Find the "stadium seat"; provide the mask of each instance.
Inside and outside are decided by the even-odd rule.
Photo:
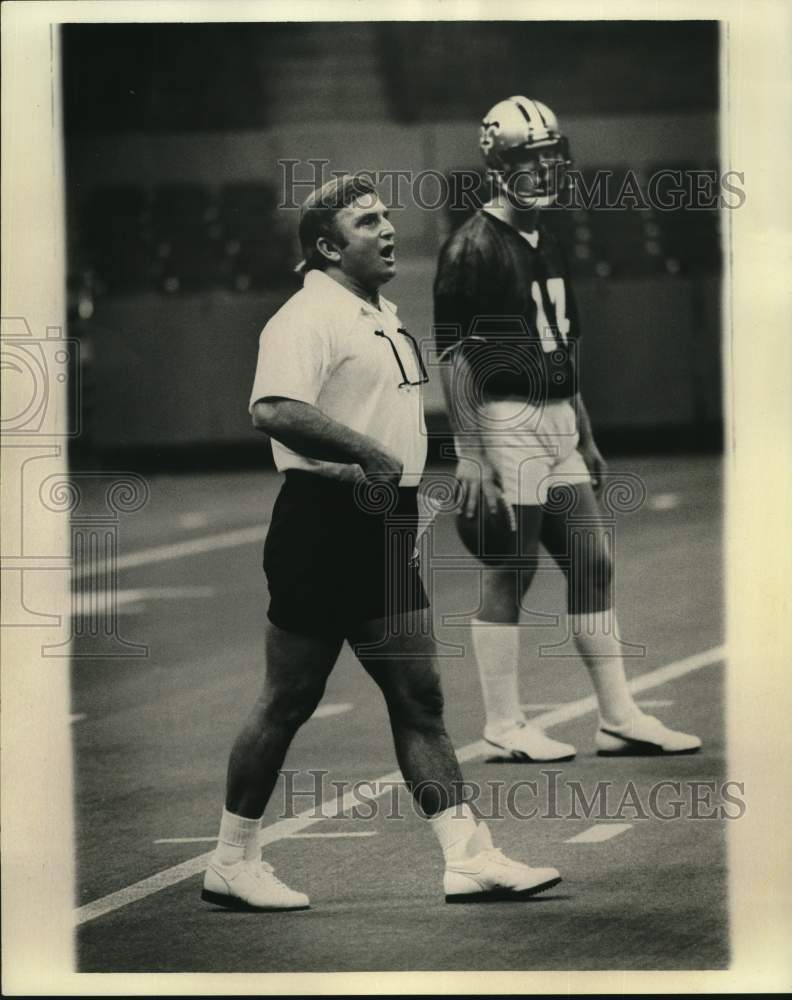
[[[239,292],[270,287],[284,283],[296,262],[296,250],[293,246],[293,234],[288,230],[286,222],[278,211],[276,191],[272,186],[252,183],[240,183],[227,186],[222,193],[218,216],[218,222],[223,258],[223,281]]]
[[[123,227],[141,229],[150,221],[150,205],[147,191],[143,188],[133,185],[110,185],[94,188],[84,200],[81,214],[83,230],[86,238],[99,240],[110,229]]]
[[[267,226],[276,210],[277,199],[275,189],[269,185],[253,183],[239,183],[226,186],[221,193],[218,217],[223,236],[227,239],[258,234]]]
[[[125,293],[150,287],[154,276],[149,200],[144,188],[132,185],[109,185],[94,189],[84,200],[78,238],[80,259],[83,265],[91,268],[98,275],[98,288],[108,292]]]
[[[184,183],[163,185],[154,192],[152,218],[159,287],[166,292],[197,290],[219,283],[216,222],[217,210],[209,189],[201,185]]]
[[[594,242],[599,260],[608,264],[608,274],[617,277],[661,273],[664,269],[664,259],[659,241],[652,238],[646,227],[651,215],[647,210],[621,209],[604,209],[590,212],[590,216],[593,227]]]
[[[657,222],[660,232],[660,237],[667,259],[678,262],[680,272],[685,273],[710,272],[718,270],[721,265],[721,253],[718,210],[703,210],[681,209],[677,211],[657,214]]]
[[[282,237],[273,236],[272,231],[266,231],[257,237],[252,237],[238,243],[227,244],[226,251],[230,258],[230,267],[228,272],[231,286],[236,291],[258,290],[281,285],[287,281],[297,261],[296,254],[291,253],[291,241]]]
[[[198,184],[184,183],[163,185],[155,190],[153,199],[152,218],[154,232],[157,237],[170,237],[185,231],[195,232],[206,230],[216,216],[216,211],[208,188]]]
[[[193,239],[188,235],[181,234],[169,241],[161,241],[157,243],[158,259],[157,275],[159,287],[165,292],[196,291],[219,284],[219,273],[217,244],[205,235],[200,239]]]

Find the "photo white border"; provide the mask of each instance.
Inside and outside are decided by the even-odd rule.
[[[791,222],[788,172],[790,147],[792,5],[780,0],[667,0],[663,3],[576,0],[482,3],[447,0],[393,2],[379,9],[353,0],[280,0],[264,4],[258,0],[25,2],[10,0],[2,5],[3,216],[2,315],[25,315],[34,331],[66,321],[61,278],[64,257],[62,156],[57,102],[53,103],[51,81],[58,68],[57,21],[266,20],[716,19],[722,22],[722,166],[745,172],[746,205],[727,216],[723,327],[727,483],[728,747],[730,776],[745,783],[746,816],[729,827],[732,964],[727,972],[650,972],[258,974],[81,974],[72,972],[71,924],[73,875],[68,670],[38,655],[45,632],[2,634],[3,990],[6,995],[346,994],[754,992],[792,989],[792,895],[789,794],[792,774],[792,644],[790,618],[792,475]],[[47,601],[69,614],[69,597],[63,574],[52,574]],[[68,534],[61,523],[45,541],[49,552],[66,553]],[[13,490],[3,477],[3,509]]]

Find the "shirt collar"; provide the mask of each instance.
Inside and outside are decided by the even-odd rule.
[[[379,315],[376,307],[362,299],[320,270],[308,271],[304,278],[304,290],[312,297],[321,298],[324,304],[346,323],[353,323],[361,312],[372,315]],[[379,296],[380,308],[379,313],[389,313],[396,315],[396,306],[380,294]]]

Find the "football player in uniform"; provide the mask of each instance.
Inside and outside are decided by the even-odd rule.
[[[569,146],[554,113],[540,101],[518,96],[497,103],[480,126],[480,146],[494,186],[492,198],[451,235],[441,250],[434,286],[435,332],[449,414],[455,435],[463,515],[473,519],[481,506],[484,527],[508,510],[516,532],[515,558],[501,566],[485,559],[482,605],[471,628],[486,712],[485,739],[502,753],[518,759],[544,762],[572,759],[575,747],[552,739],[524,718],[518,694],[519,620],[522,600],[536,571],[539,545],[543,545],[566,575],[568,610],[574,642],[589,672],[600,708],[595,744],[600,754],[687,753],[700,749],[699,737],[672,730],[637,707],[627,686],[613,603],[611,552],[596,496],[606,472],[577,383],[576,346],[581,331],[562,247],[541,223],[541,211],[554,204],[563,190],[570,161]],[[585,523],[585,539],[575,540],[570,512]]]

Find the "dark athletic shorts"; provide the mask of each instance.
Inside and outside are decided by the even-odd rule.
[[[265,544],[263,564],[270,592],[269,618],[278,628],[310,636],[347,636],[363,621],[386,618],[429,607],[415,556],[417,518],[417,488],[397,488],[389,483],[344,483],[306,471],[288,469],[274,508]]]

